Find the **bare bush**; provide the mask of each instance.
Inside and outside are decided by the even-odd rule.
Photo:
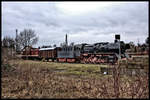
[[[100,98],[104,99],[105,98],[109,99],[116,98],[148,98],[149,93],[148,86],[148,76],[137,76],[133,77],[125,76],[121,76],[119,71],[119,66],[115,68],[113,76],[109,75],[110,76],[91,77],[93,76],[76,77],[68,76],[57,72],[53,72],[51,68],[46,67],[39,65],[39,62],[37,63],[27,63],[27,61],[25,62],[13,62],[12,66],[16,66],[14,70],[10,72],[12,73],[7,73],[7,75],[2,74],[2,98]],[[40,62],[40,63],[44,63],[45,62]]]
[[[113,90],[114,90],[112,95],[110,95],[110,93],[106,91],[108,91],[113,91],[108,89],[108,85],[106,86],[104,85],[105,88],[102,88],[104,89],[102,90],[107,92],[104,93],[106,93],[105,96],[111,98],[150,98],[148,97],[149,95],[149,91],[148,82],[149,78],[148,80],[148,74],[145,76],[144,76],[140,74],[136,75],[131,77],[132,76],[125,76],[125,75],[121,77],[120,74],[121,69],[119,64],[115,66],[114,65],[114,69],[112,79],[108,79],[107,83],[106,81],[102,84],[107,84],[110,82],[108,81],[113,79]]]

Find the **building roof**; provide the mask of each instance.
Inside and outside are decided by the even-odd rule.
[[[52,47],[50,48],[42,48],[38,50],[52,50],[56,48]]]

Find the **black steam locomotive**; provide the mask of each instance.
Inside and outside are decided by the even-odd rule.
[[[39,59],[48,59],[46,60],[52,59],[52,61],[63,62],[71,62],[88,63],[95,63],[93,64],[102,63],[114,63],[120,58],[124,58],[129,56],[125,54],[125,50],[130,48],[128,44],[126,44],[118,38],[116,34],[116,38],[114,42],[115,43],[103,42],[92,44],[86,44],[86,43],[74,45],[75,44],[68,45],[67,40],[67,36],[66,34],[66,39],[65,44],[60,47],[50,48],[42,48],[38,50],[38,55]],[[29,54],[28,57],[30,57]],[[34,56],[32,55],[31,55],[32,57]],[[33,50],[32,51],[33,53]]]
[[[119,58],[119,57],[121,58],[128,57],[126,53],[125,55],[125,50],[128,49],[127,46],[129,47],[127,43],[126,45],[122,40],[120,43],[120,44],[119,43],[119,42],[110,43],[106,42],[97,43],[90,45],[92,44],[81,44],[70,46],[66,46],[62,47],[62,48],[59,52],[58,50],[58,55],[57,57],[59,62],[73,62],[90,63],[115,63]],[[119,54],[119,46],[120,45],[120,55]]]

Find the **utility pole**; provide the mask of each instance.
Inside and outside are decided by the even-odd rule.
[[[16,28],[16,38],[15,42],[16,46],[16,54],[18,50],[18,30]]]
[[[120,35],[115,35],[115,39],[119,41],[119,59],[121,59],[121,48],[120,45],[121,47],[120,42]]]
[[[119,56],[120,58],[118,59],[121,59],[121,51],[120,42],[120,38],[119,40]]]
[[[140,46],[139,41],[139,37],[137,40],[137,46]]]
[[[28,59],[27,48],[27,35],[26,37],[27,34],[25,30],[25,47],[26,55],[26,59]]]

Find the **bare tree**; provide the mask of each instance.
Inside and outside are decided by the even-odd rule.
[[[15,46],[15,40],[12,38],[8,36],[6,36],[3,38],[2,45],[3,47],[10,48],[14,48]]]
[[[149,37],[147,37],[145,41],[147,45],[148,44],[149,46]]]
[[[9,58],[10,56],[13,57],[13,50],[15,49],[15,40],[12,38],[8,36],[5,36],[2,41],[2,48],[6,49],[4,51],[5,51],[5,54],[4,54],[4,52],[2,54],[4,54],[5,55],[6,54],[6,55],[8,55]],[[6,51],[8,51],[6,52]]]
[[[130,48],[132,53],[133,52],[137,52],[136,46],[135,46],[134,42],[129,42]]]
[[[54,43],[53,47],[57,47],[56,43],[55,45]]]
[[[26,46],[31,46],[37,43],[38,39],[38,37],[36,35],[34,30],[30,29],[25,29],[21,32],[20,33],[18,37],[18,40],[19,46],[23,47],[22,48]]]

